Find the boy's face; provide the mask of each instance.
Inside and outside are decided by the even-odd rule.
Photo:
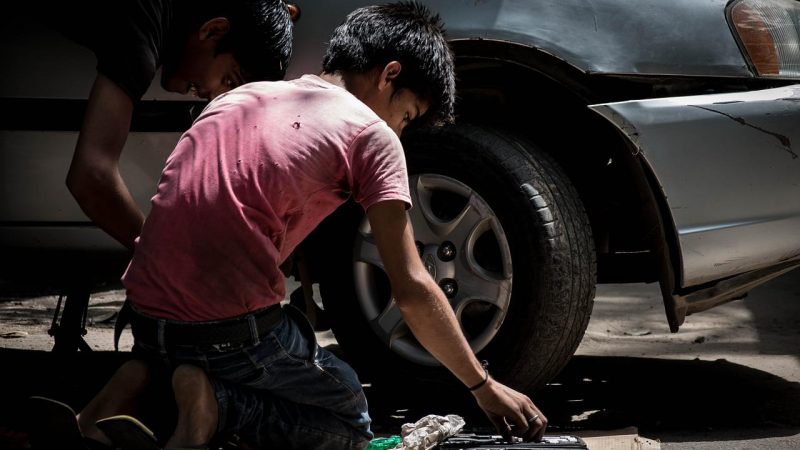
[[[377,107],[380,109],[373,108],[377,115],[382,118],[399,137],[406,126],[414,120],[425,114],[428,108],[428,102],[411,91],[407,89],[396,89],[388,102],[382,102],[383,108]]]
[[[221,38],[228,32],[230,25],[226,18],[215,18],[203,24],[200,29],[189,35],[182,53],[178,58],[175,67],[163,67],[162,85],[166,90],[183,94],[190,94],[203,99],[210,100],[246,82],[239,64],[231,53],[217,53],[217,46]]]
[[[216,55],[187,55],[174,73],[166,79],[162,79],[162,85],[166,90],[183,94],[189,94],[202,99],[210,100],[246,82],[237,62],[231,53],[221,53]]]
[[[374,69],[366,73],[350,76],[346,82],[347,89],[368,106],[382,119],[386,122],[399,137],[403,130],[409,123],[423,115],[427,112],[429,105],[428,101],[408,89],[397,88],[394,82],[401,69],[401,64],[393,60],[384,67]]]

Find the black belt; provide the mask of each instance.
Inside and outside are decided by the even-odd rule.
[[[164,320],[163,344],[168,347],[179,345],[213,346],[222,350],[256,342],[256,339],[268,333],[283,318],[283,313],[280,303],[240,317],[218,321],[196,322],[180,322],[169,320]],[[159,323],[163,320],[144,315],[133,309],[130,321],[133,335],[136,340],[152,346],[159,346]],[[250,324],[251,315],[255,323],[256,333],[255,337]]]

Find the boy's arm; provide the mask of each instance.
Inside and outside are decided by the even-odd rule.
[[[466,386],[478,385],[484,378],[484,371],[465,339],[453,311],[441,290],[425,269],[417,253],[412,230],[405,211],[405,204],[401,201],[384,201],[372,205],[367,212],[373,235],[390,282],[396,303],[404,319],[419,342]],[[473,392],[479,405],[487,414],[501,434],[508,438],[510,433],[508,424],[514,424],[525,438],[540,440],[548,421],[528,397],[490,378],[485,385]],[[527,420],[536,415],[540,417],[529,426]]]
[[[129,249],[133,248],[135,238],[139,235],[144,221],[144,215],[130,193],[119,172],[119,158],[128,135],[133,111],[133,102],[126,92],[102,74],[98,74],[91,91],[88,101],[84,120],[66,182],[71,193],[88,217],[97,225]]]

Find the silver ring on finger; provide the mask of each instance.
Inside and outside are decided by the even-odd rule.
[[[534,423],[540,416],[537,414],[535,414],[535,415],[527,419],[527,422],[530,424]]]

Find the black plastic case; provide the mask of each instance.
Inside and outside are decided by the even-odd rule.
[[[527,449],[560,450],[588,449],[585,443],[580,437],[568,435],[545,435],[541,442],[528,442],[510,443],[505,441],[501,436],[495,435],[471,434],[462,433],[449,438],[438,447],[441,449],[456,450],[505,449]]]

